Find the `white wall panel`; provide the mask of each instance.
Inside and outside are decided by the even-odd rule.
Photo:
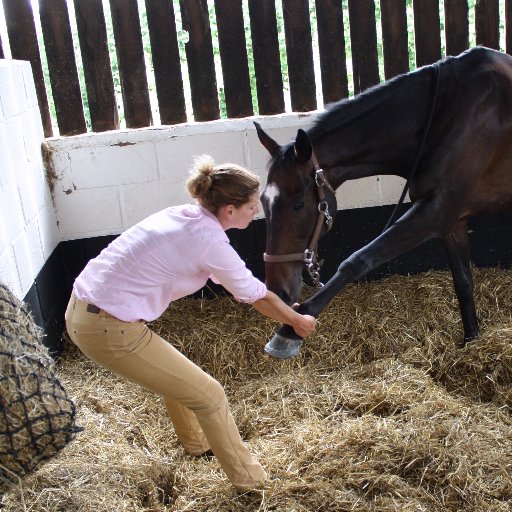
[[[42,126],[30,63],[26,62],[2,59],[0,63],[0,221],[0,280],[5,283],[19,299],[23,299],[46,260],[59,243],[54,209],[45,174],[41,151],[41,144],[44,140]]]

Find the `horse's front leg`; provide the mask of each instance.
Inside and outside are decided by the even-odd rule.
[[[310,299],[299,305],[298,311],[303,314],[309,314],[316,317],[329,305],[337,294],[348,284],[361,278],[373,269],[419,245],[429,239],[439,236],[440,222],[439,208],[434,204],[430,203],[425,204],[417,203],[393,225],[373,241],[354,253],[340,264],[335,274]],[[276,336],[267,345],[265,350],[276,357],[292,357],[297,353],[301,343],[301,339],[290,326],[284,325],[277,330]]]
[[[455,224],[450,232],[446,236],[441,239],[447,254],[453,278],[455,292],[458,300],[464,331],[464,339],[462,345],[478,336],[479,332],[478,321],[474,302],[473,289],[473,281],[471,268],[469,239],[467,231],[467,220],[461,220]]]

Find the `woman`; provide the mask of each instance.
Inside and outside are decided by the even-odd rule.
[[[147,327],[145,323],[157,319],[173,301],[201,289],[210,278],[224,286],[237,300],[249,303],[262,314],[293,327],[300,337],[308,336],[315,328],[316,318],[298,313],[284,303],[250,272],[231,245],[225,231],[232,228],[245,229],[258,212],[259,181],[255,175],[234,164],[215,166],[208,156],[198,161],[187,183],[188,191],[198,204],[171,207],[152,215],[119,236],[97,257],[90,261],[76,280],[66,314],[66,325],[70,337],[83,353],[106,368],[162,396],[178,437],[185,450],[192,455],[199,455],[211,449],[235,488],[241,493],[259,487],[266,479],[265,470],[251,454],[241,438],[230,411],[224,390],[220,384]]]

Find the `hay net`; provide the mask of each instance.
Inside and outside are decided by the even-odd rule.
[[[55,374],[55,365],[42,341],[42,331],[35,323],[24,304],[14,297],[7,287],[0,281],[0,493],[4,493],[14,482],[18,482],[21,477],[34,471],[41,462],[57,454],[81,429],[75,426],[75,406]]]

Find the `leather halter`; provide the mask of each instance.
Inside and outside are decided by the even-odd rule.
[[[324,286],[320,281],[319,271],[323,262],[317,262],[317,247],[324,221],[327,227],[327,232],[332,228],[333,218],[329,211],[324,188],[326,187],[334,194],[336,193],[325,177],[323,169],[320,168],[317,160],[313,152],[311,159],[312,159],[315,169],[315,182],[317,186],[318,200],[318,213],[317,222],[311,239],[306,249],[301,253],[296,253],[277,255],[273,255],[264,253],[263,258],[265,262],[272,263],[279,263],[297,261],[303,261],[314,284],[318,287]]]

